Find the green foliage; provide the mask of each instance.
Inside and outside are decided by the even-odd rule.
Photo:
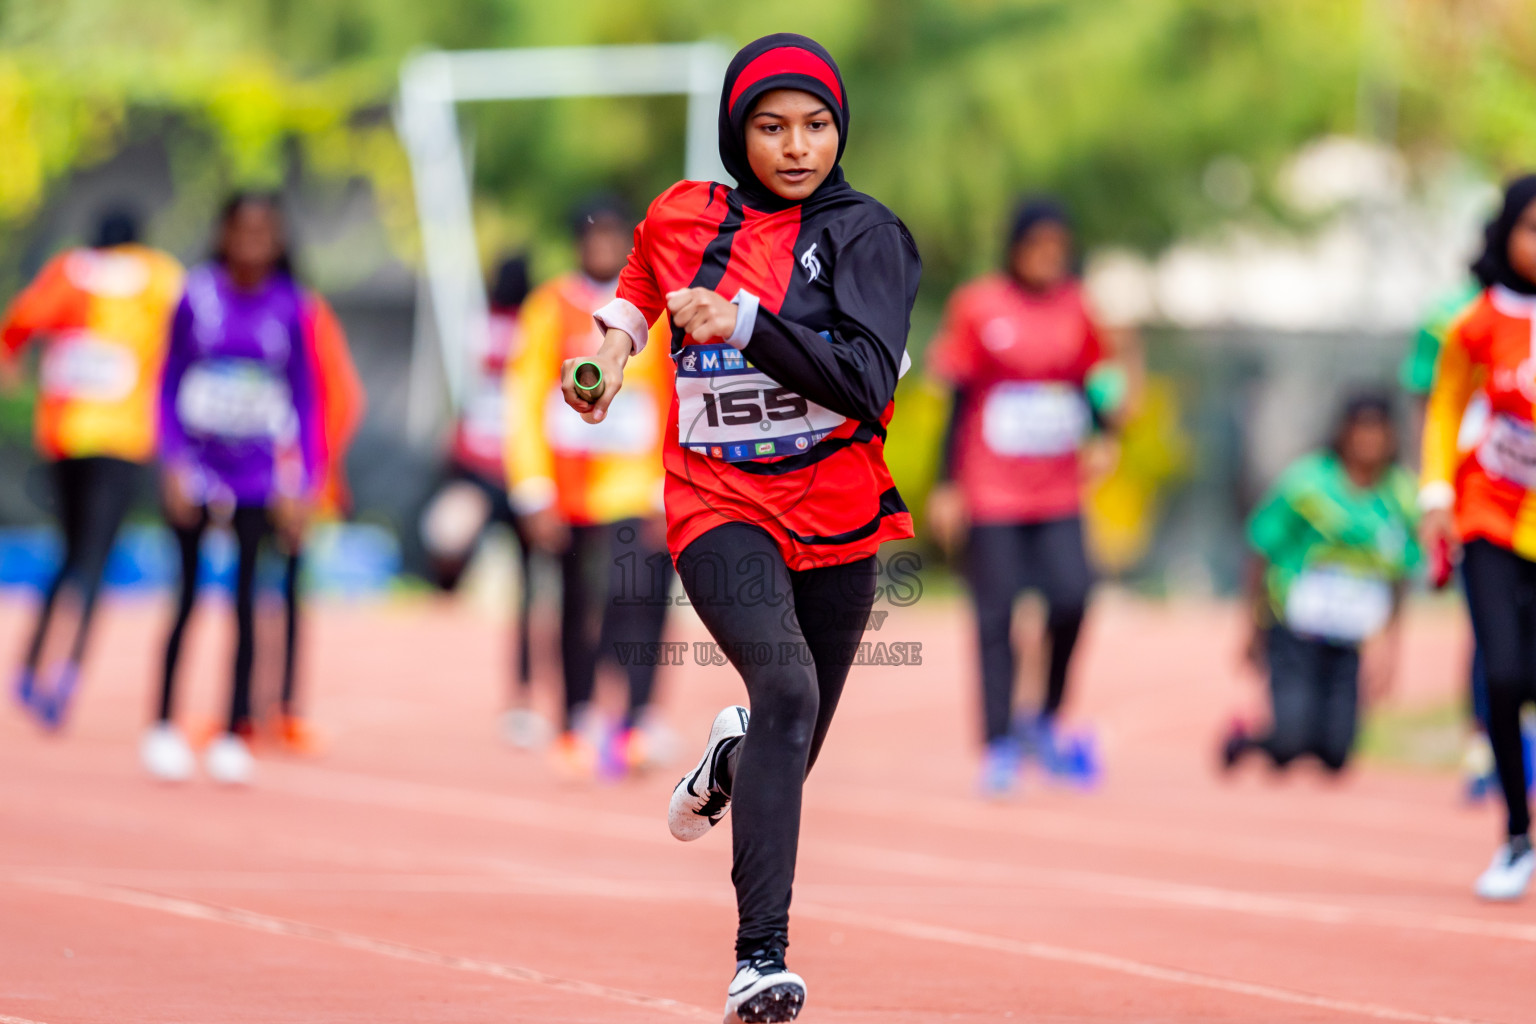
[[[417,49],[719,39],[732,44],[784,28],[815,35],[838,56],[850,86],[853,116],[848,175],[907,219],[926,257],[929,302],[958,280],[996,263],[1000,224],[1017,192],[1048,189],[1062,193],[1077,211],[1086,240],[1154,248],[1229,214],[1205,196],[1200,180],[1211,159],[1235,154],[1264,182],[1283,156],[1319,133],[1356,130],[1363,97],[1395,97],[1397,139],[1411,150],[1456,147],[1492,169],[1536,162],[1536,3],[1531,0],[976,0],[791,0],[750,6],[695,0],[570,0],[557,4],[480,0],[411,5],[388,0],[52,0],[42,4],[0,2],[0,234],[22,229],[64,177],[147,133],[181,132],[173,164],[206,186],[278,181],[293,146],[325,178],[371,180],[397,254],[414,253],[408,176],[387,116],[400,61]],[[487,247],[531,243],[542,252],[559,252],[563,212],[591,187],[617,188],[642,202],[681,174],[682,101],[593,99],[479,106],[464,112],[475,147],[479,213]]]

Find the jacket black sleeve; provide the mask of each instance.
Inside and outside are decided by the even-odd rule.
[[[750,340],[743,350],[748,361],[787,388],[828,409],[863,422],[878,423],[896,390],[921,268],[914,242],[900,223],[888,222],[869,227],[840,247],[832,274],[832,288],[837,314],[830,338],[760,307]]]

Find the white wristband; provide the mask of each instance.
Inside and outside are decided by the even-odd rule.
[[[735,327],[730,336],[725,339],[726,343],[739,350],[743,349],[751,339],[760,304],[759,297],[741,288],[730,301],[738,307]]]
[[[622,298],[615,298],[593,313],[593,317],[600,331],[604,333],[610,329],[619,329],[630,337],[632,345],[631,356],[638,355],[644,348],[648,339],[648,326],[644,316],[634,304]]]

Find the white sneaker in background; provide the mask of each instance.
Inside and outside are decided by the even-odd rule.
[[[195,756],[178,728],[169,722],[157,722],[142,738],[140,748],[141,762],[151,777],[164,782],[184,782],[192,777],[195,767]]]
[[[217,737],[209,747],[204,757],[204,768],[210,778],[215,782],[226,785],[249,785],[254,773],[254,759],[245,741],[235,734],[226,733]]]
[[[647,761],[651,767],[660,767],[672,763],[679,755],[681,745],[677,734],[653,708],[648,708],[642,716],[639,729],[644,738]]]
[[[542,748],[549,742],[553,731],[549,722],[537,712],[527,708],[512,708],[503,713],[500,725],[503,738],[508,744],[518,749],[531,750]]]
[[[1536,870],[1536,855],[1528,836],[1513,837],[1499,848],[1490,865],[1478,879],[1475,888],[1476,895],[1484,900],[1497,901],[1509,901],[1517,899],[1524,895]]]

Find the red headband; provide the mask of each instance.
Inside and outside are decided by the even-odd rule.
[[[769,49],[752,60],[742,70],[732,88],[729,105],[732,111],[744,93],[754,85],[768,78],[783,75],[801,75],[815,79],[827,88],[840,107],[845,106],[843,94],[836,75],[826,63],[813,53],[799,47],[786,46]]]

